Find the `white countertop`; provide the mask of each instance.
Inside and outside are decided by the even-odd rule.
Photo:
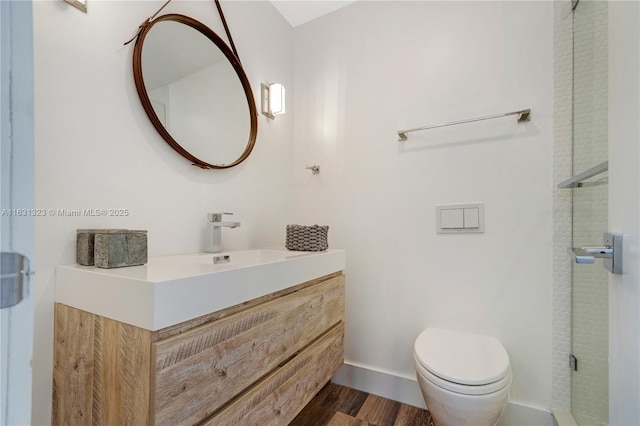
[[[55,301],[89,312],[153,331],[161,329],[296,285],[315,278],[345,269],[345,251],[334,249],[318,252],[298,252],[281,249],[262,249],[217,253],[201,253],[151,257],[146,265],[111,269],[103,269],[92,266],[70,265],[58,266],[56,274]],[[213,257],[230,255],[229,263],[213,264]]]

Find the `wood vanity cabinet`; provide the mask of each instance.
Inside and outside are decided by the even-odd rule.
[[[343,364],[344,308],[344,276],[338,272],[257,299],[157,331],[150,331],[60,304],[55,305],[53,401],[52,423],[56,425],[168,425],[191,424],[220,425],[287,425]]]

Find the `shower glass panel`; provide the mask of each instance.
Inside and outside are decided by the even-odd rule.
[[[573,173],[578,174],[607,160],[608,132],[608,7],[605,1],[580,0],[573,14],[574,57],[573,118]],[[601,259],[592,264],[573,264],[572,305],[572,352],[577,360],[577,371],[572,371],[572,412],[579,425],[608,425],[608,272],[603,268]],[[573,247],[602,245],[603,233],[607,231],[608,213],[608,176],[606,172],[589,180],[573,190]]]

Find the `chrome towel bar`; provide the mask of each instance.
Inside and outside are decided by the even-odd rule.
[[[462,120],[441,124],[432,125],[398,131],[398,141],[403,141],[407,140],[407,133],[417,131],[462,124],[491,119],[500,118],[512,115],[518,115],[517,123],[520,123],[530,121],[531,109],[525,109],[521,110],[494,115],[474,118]]]

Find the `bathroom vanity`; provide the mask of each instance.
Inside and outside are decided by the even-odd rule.
[[[259,250],[224,254],[230,257],[225,264],[214,264],[212,255],[188,255],[151,258],[147,265],[117,270],[103,270],[75,265],[58,267],[56,282],[53,400],[53,424],[114,424],[157,425],[198,424],[213,425],[288,424],[334,374],[343,363],[344,307],[344,251],[330,250],[320,253],[298,253],[281,250]],[[177,310],[165,316],[161,311],[172,296]],[[115,301],[119,292],[123,302],[121,307],[107,306]],[[179,308],[179,302],[191,299],[198,300]],[[141,312],[127,312],[138,303]],[[207,303],[212,307],[205,314],[202,310]]]

